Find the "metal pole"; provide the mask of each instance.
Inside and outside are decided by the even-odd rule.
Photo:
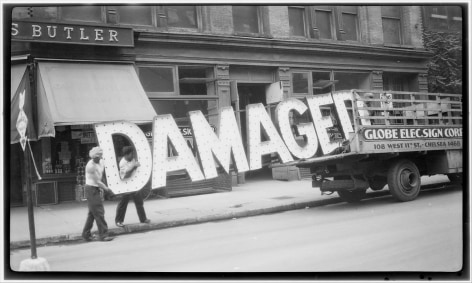
[[[31,176],[30,163],[30,159],[28,155],[28,151],[25,146],[24,155],[24,159],[26,175],[26,190],[27,196],[28,216],[29,228],[30,236],[31,256],[32,260],[37,258],[36,242],[35,229],[34,219],[33,202],[31,186]],[[30,146],[29,145],[28,141],[26,146]]]

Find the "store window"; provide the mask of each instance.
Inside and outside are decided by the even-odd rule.
[[[186,120],[188,112],[191,111],[200,110],[204,115],[208,115],[208,105],[209,105],[207,100],[160,100],[150,99],[151,103],[156,111],[159,115],[168,114],[172,114],[174,118],[182,120]]]
[[[208,84],[214,82],[212,68],[205,67],[183,66],[179,66],[178,69],[179,83],[180,95],[208,95]]]
[[[176,95],[176,72],[175,67],[171,66],[151,66],[147,67],[139,66],[139,77],[142,85],[144,89],[150,97],[155,96]]]
[[[103,12],[102,14],[103,6],[65,6],[61,8],[61,19],[66,20],[73,21],[96,22],[103,22],[102,18]]]
[[[336,82],[335,86],[335,90],[340,90],[361,89],[370,89],[370,73],[344,72],[334,72],[334,79]]]
[[[355,6],[341,6],[336,8],[340,10],[340,12],[342,23],[342,31],[343,29],[342,39],[345,40],[357,41],[358,39],[358,17],[357,12],[358,8]]]
[[[303,37],[306,36],[305,23],[305,8],[303,7],[289,7],[288,9],[289,15],[290,36],[301,36]]]
[[[152,7],[148,6],[118,6],[116,9],[119,16],[119,23],[122,24],[138,25],[149,26],[153,26],[153,18],[152,20],[153,11]]]
[[[318,70],[314,70],[312,71],[292,71],[292,91],[295,96],[300,95],[314,95],[328,93],[332,91],[339,90],[362,89],[371,89],[371,78],[370,73],[358,71],[340,71]]]
[[[333,39],[333,12],[331,7],[321,6],[314,8],[315,26],[314,28],[318,30],[318,36],[314,36],[321,39]]]
[[[292,79],[293,93],[296,94],[309,94],[309,73],[307,72],[296,72],[292,73]]]
[[[168,27],[189,28],[197,28],[197,15],[196,6],[166,6],[167,25]]]
[[[334,82],[331,79],[331,73],[329,72],[322,72],[314,71],[313,73],[312,71],[313,89],[313,94],[321,94],[330,92],[332,90],[332,86]]]
[[[259,7],[255,6],[233,6],[232,11],[234,30],[237,33],[243,33],[256,34],[260,32],[260,28]]]
[[[382,21],[382,25],[384,38],[384,43],[389,44],[402,44],[402,33],[401,28],[402,30],[401,19],[401,6],[381,6]]]

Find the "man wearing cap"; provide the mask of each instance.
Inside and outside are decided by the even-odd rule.
[[[130,198],[133,198],[139,219],[141,223],[150,223],[150,219],[147,219],[143,204],[143,197],[141,191],[131,193],[125,194],[122,197],[122,198],[117,207],[116,212],[115,222],[118,227],[124,227],[123,223]],[[119,163],[120,173],[121,179],[125,179],[130,177],[133,172],[141,165],[134,157],[134,148],[131,146],[125,146],[122,150],[123,156]]]
[[[110,241],[115,238],[108,236],[108,227],[104,217],[105,212],[103,204],[102,195],[105,192],[112,192],[102,181],[104,169],[104,163],[102,159],[103,151],[100,147],[95,147],[90,150],[89,155],[91,159],[88,162],[85,169],[85,195],[87,199],[88,207],[88,213],[85,225],[83,229],[82,236],[86,241],[92,241],[91,228],[92,230],[94,219],[97,225],[99,237],[99,241]]]

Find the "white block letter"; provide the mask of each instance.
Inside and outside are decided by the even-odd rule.
[[[318,141],[315,129],[313,123],[305,123],[297,125],[296,128],[298,134],[305,137],[306,144],[302,147],[296,141],[292,132],[292,127],[289,118],[290,111],[296,111],[299,115],[303,115],[308,108],[302,101],[294,98],[291,98],[278,104],[276,110],[276,122],[279,128],[281,135],[284,140],[287,147],[294,156],[301,159],[313,157],[316,153],[318,149]]]
[[[192,181],[204,180],[204,177],[194,156],[191,150],[188,146],[171,114],[166,115],[159,115],[154,118],[153,127],[153,164],[152,187],[153,189],[165,186],[166,182],[167,172],[170,172],[185,169],[188,173]],[[171,143],[178,155],[169,157],[168,143]]]
[[[193,135],[203,169],[206,179],[218,177],[215,164],[216,159],[227,173],[229,173],[231,157],[232,152],[234,162],[238,172],[244,172],[249,170],[249,169],[241,137],[232,107],[225,107],[220,109],[219,118],[219,124],[217,125],[218,133],[218,137],[214,132],[208,123],[201,111],[191,111],[189,115],[191,122]]]
[[[333,104],[333,100],[331,94],[327,92],[327,94],[318,95],[311,97],[306,98],[308,106],[309,107],[313,122],[315,126],[320,145],[324,154],[329,154],[339,146],[336,142],[331,142],[328,133],[326,129],[332,127],[333,125],[331,117],[327,116],[322,116],[320,108],[321,105],[326,105]]]
[[[246,106],[247,118],[246,117],[247,125],[247,130],[250,166],[251,171],[262,168],[261,159],[262,155],[277,153],[282,163],[293,161],[293,159],[291,155],[277,131],[263,105],[261,103],[257,104],[251,104]],[[261,141],[261,125],[263,129],[265,136],[268,140],[266,141]]]
[[[132,123],[124,121],[117,122],[112,122],[95,124],[95,130],[99,145],[103,150],[103,158],[105,163],[107,183],[110,189],[112,189],[115,194],[137,191],[144,187],[149,180],[152,170],[152,156],[149,144],[142,130],[136,125]],[[136,159],[140,164],[130,177],[122,180],[120,176],[115,153],[112,136],[114,134],[124,135],[134,145],[136,152]]]

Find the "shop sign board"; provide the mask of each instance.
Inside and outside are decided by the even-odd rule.
[[[111,26],[95,26],[89,25],[67,24],[52,22],[41,22],[19,21],[13,21],[11,28],[11,41],[18,41],[39,42],[50,43],[61,43],[70,44],[93,45],[113,46],[122,47],[134,47],[134,37],[132,28],[128,28]]]
[[[349,92],[340,92],[307,97],[304,101],[292,98],[280,102],[275,109],[275,120],[273,122],[262,103],[246,105],[247,146],[243,145],[242,137],[237,122],[235,113],[232,107],[224,107],[219,110],[218,120],[215,126],[211,126],[201,111],[189,111],[190,128],[179,127],[171,114],[159,115],[154,118],[152,126],[152,142],[150,144],[144,131],[134,124],[127,121],[99,123],[94,126],[99,146],[104,149],[103,157],[105,162],[107,180],[112,190],[116,193],[132,192],[141,189],[151,178],[151,187],[155,189],[165,186],[168,174],[185,170],[193,182],[218,177],[218,167],[228,173],[233,169],[240,173],[262,168],[262,156],[276,153],[281,163],[287,163],[299,159],[304,159],[330,154],[342,146],[342,141],[332,139],[333,120],[329,115],[323,115],[323,109],[330,105],[337,112],[339,133],[345,140],[354,132],[344,101],[352,99]],[[438,127],[429,129],[401,127],[380,129],[371,129],[366,127],[361,136],[364,146],[377,143],[384,145],[387,135],[392,146],[403,143],[415,147],[416,139],[421,139],[424,147],[444,147],[452,145],[462,147],[462,130],[457,127]],[[119,134],[126,136],[136,148],[137,158],[142,165],[129,179],[120,179],[118,170],[112,135]],[[311,121],[292,125],[290,119],[292,113],[299,115],[309,114]],[[192,135],[193,143],[189,145],[188,141],[189,135]],[[431,143],[424,138],[431,137]],[[305,143],[298,143],[302,137]],[[172,147],[172,155],[168,149]],[[216,133],[214,128],[219,129]]]
[[[463,145],[462,139],[463,135],[463,129],[459,127],[438,126],[438,127],[427,128],[415,127],[400,127],[378,128],[364,128],[362,131],[362,139],[363,137],[362,150],[365,152],[387,152],[410,151],[441,150],[439,149],[461,149]]]

